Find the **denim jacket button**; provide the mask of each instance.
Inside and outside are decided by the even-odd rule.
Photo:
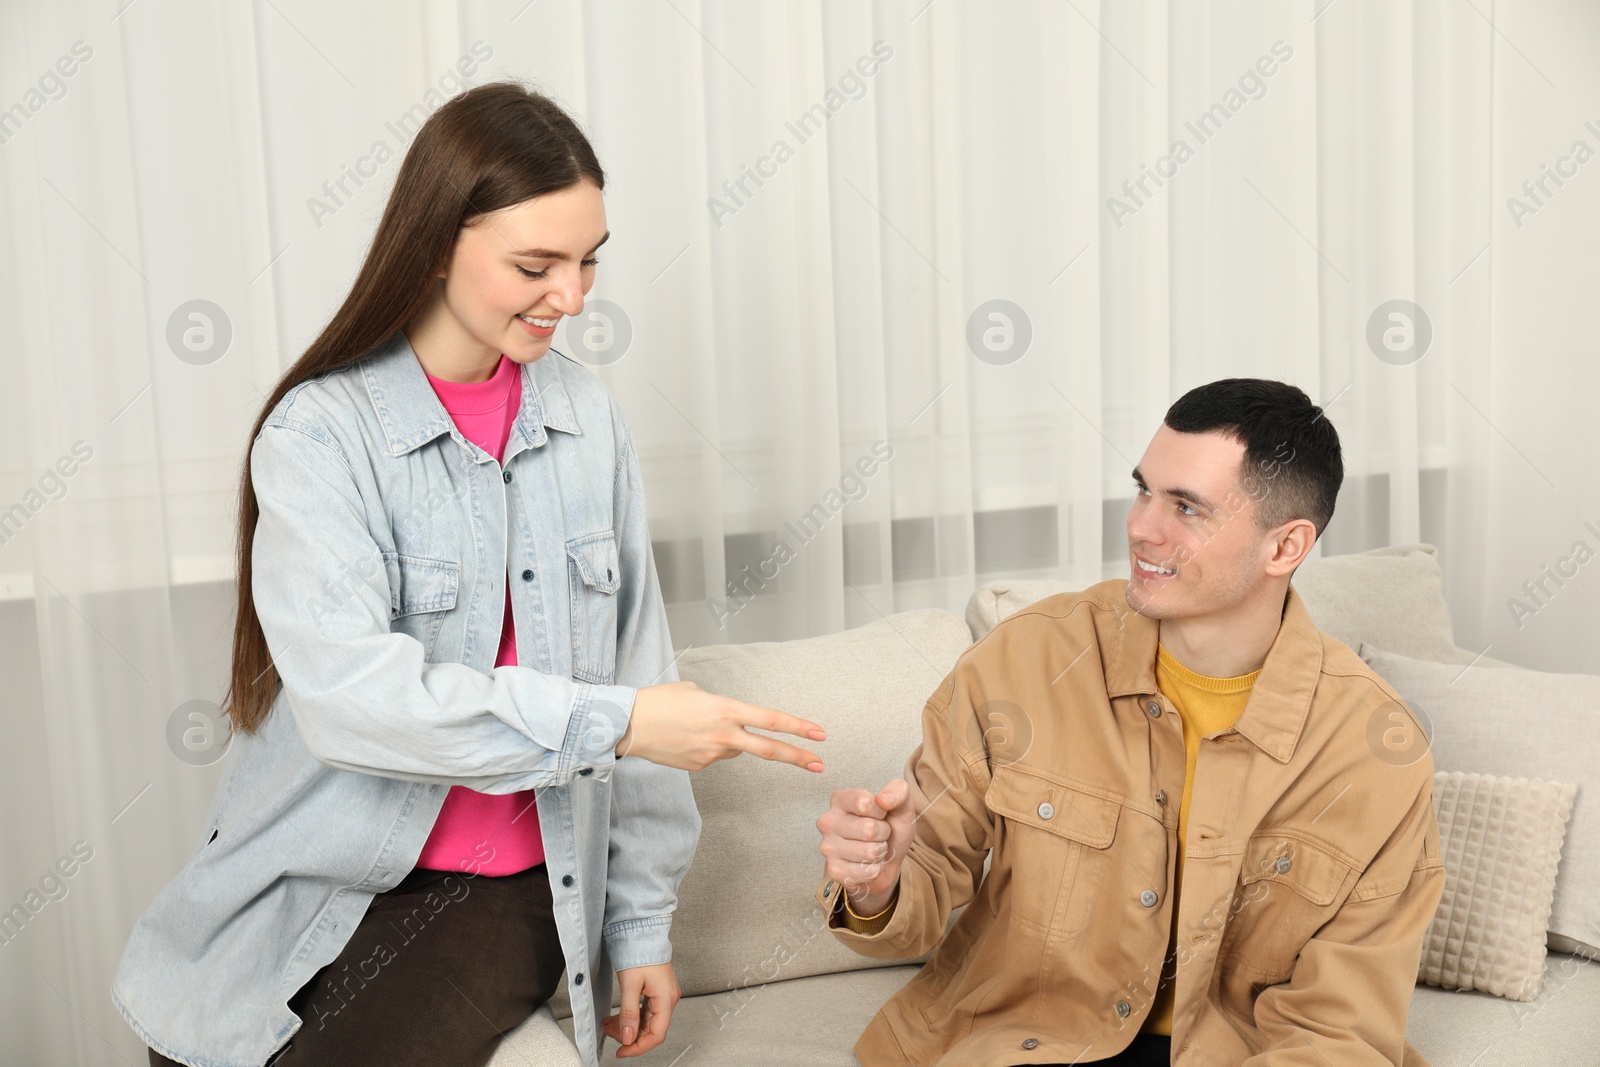
[[[522,572],[521,576],[524,581],[532,581],[535,573],[530,569],[526,569]]]
[[[569,874],[563,876],[561,880],[563,887],[570,887],[574,884],[575,878]]]
[[[1055,809],[1051,803],[1047,801],[1042,803],[1038,806],[1037,813],[1041,819],[1048,820],[1052,819],[1055,813]]]
[[[512,473],[508,470],[503,471],[503,481],[509,484],[512,480]]]
[[[1141,903],[1146,907],[1154,907],[1158,902],[1158,895],[1152,890],[1147,889],[1141,893],[1140,898]]]
[[[1161,705],[1157,701],[1152,701],[1147,704],[1147,710],[1152,718],[1159,718],[1162,713]]]
[[[580,972],[575,975],[572,983],[577,986],[583,985],[584,981],[584,974]]]
[[[1131,1013],[1131,1008],[1129,1004],[1126,1000],[1118,1000],[1115,1005],[1115,1012],[1122,1018],[1127,1018]]]
[[[1292,868],[1292,860],[1287,856],[1280,856],[1275,863],[1275,868],[1278,873],[1286,873]]]
[[[1024,1039],[1021,1043],[1021,1047],[1026,1050],[1032,1050],[1037,1048],[1039,1043],[1038,1039],[1031,1037]]]
[[[593,768],[586,767],[579,770],[579,776],[589,776],[593,774]]]

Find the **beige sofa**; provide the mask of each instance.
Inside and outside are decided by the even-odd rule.
[[[675,963],[684,994],[666,1043],[634,1063],[667,1067],[854,1065],[853,1044],[877,1008],[916,972],[917,966],[877,964],[846,951],[826,932],[813,892],[822,871],[814,822],[837,787],[879,785],[902,773],[905,759],[919,741],[922,704],[965,649],[1011,611],[1073,586],[1057,581],[999,582],[977,589],[962,620],[942,610],[905,611],[855,630],[813,639],[692,649],[680,659],[681,676],[711,690],[810,717],[828,727],[831,739],[821,748],[829,769],[822,777],[746,759],[720,763],[693,778],[704,827],[696,859],[684,883],[673,933]],[[1588,959],[1551,951],[1542,996],[1529,1003],[1417,986],[1407,1038],[1436,1067],[1600,1063],[1600,967]],[[1357,649],[1362,641],[1416,659],[1467,664],[1475,654],[1456,646],[1433,546],[1413,545],[1306,562],[1293,581],[1320,628]],[[578,1064],[564,992],[507,1038],[490,1067]],[[1482,656],[1478,667],[1506,666]]]

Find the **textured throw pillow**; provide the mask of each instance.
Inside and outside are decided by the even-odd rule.
[[[1600,958],[1600,800],[1600,676],[1538,672],[1516,667],[1484,669],[1418,661],[1364,644],[1358,649],[1361,657],[1420,713],[1429,729],[1435,769],[1571,782],[1577,786],[1548,926],[1550,948]]]
[[[1427,984],[1455,990],[1474,989],[1519,1001],[1533,1001],[1541,991],[1546,953],[1546,932],[1563,841],[1576,790],[1575,785],[1459,772],[1437,772],[1433,796],[1439,824],[1445,880],[1443,895],[1425,940],[1417,979]]]

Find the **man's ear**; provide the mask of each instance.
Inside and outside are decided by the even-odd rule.
[[[1313,523],[1305,519],[1294,519],[1284,524],[1274,533],[1273,552],[1266,564],[1265,571],[1268,576],[1274,577],[1291,575],[1306,558],[1317,540],[1317,532]]]

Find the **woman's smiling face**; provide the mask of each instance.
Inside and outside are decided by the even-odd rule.
[[[482,381],[492,373],[501,353],[521,364],[544,357],[562,318],[580,314],[595,278],[596,251],[608,237],[603,196],[596,184],[584,179],[573,185],[479,217],[461,229],[443,276],[442,306],[459,329],[450,329],[471,352],[470,363],[483,368]]]

